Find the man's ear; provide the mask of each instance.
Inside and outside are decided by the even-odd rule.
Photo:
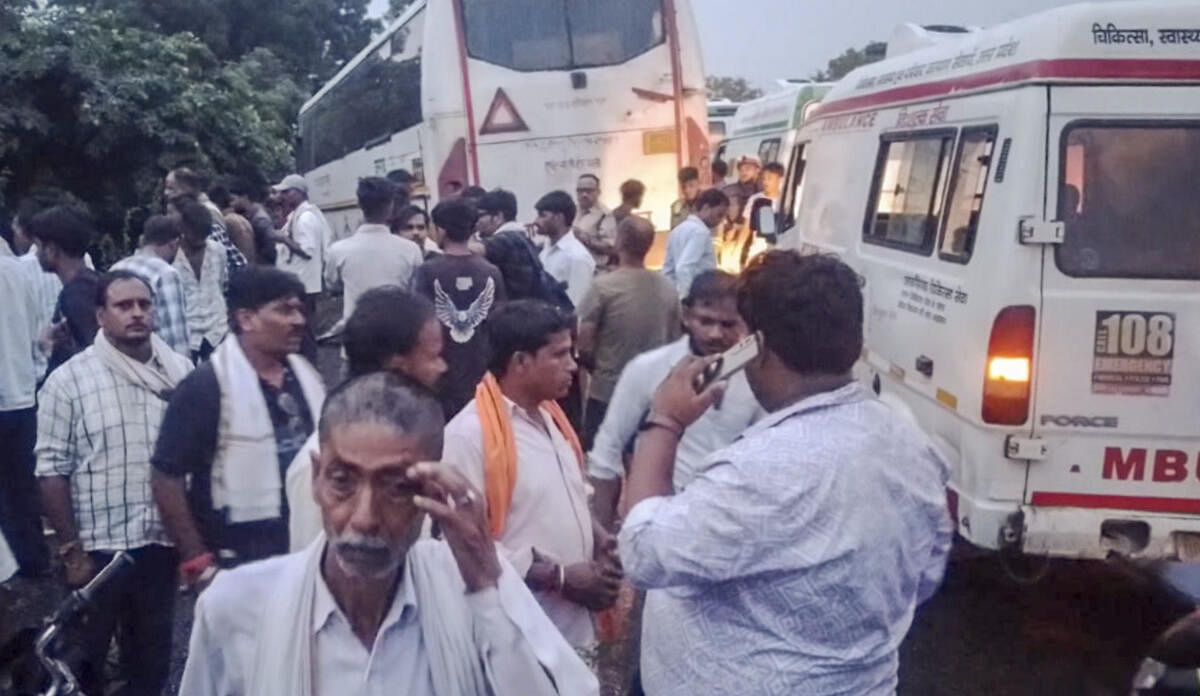
[[[393,354],[386,359],[381,366],[384,371],[395,374],[408,375],[410,370],[410,362],[406,356],[399,354]]]
[[[245,309],[237,309],[230,312],[230,316],[231,330],[236,329],[236,333],[243,333],[246,329],[242,324],[242,319],[248,319],[251,312],[251,310]]]
[[[311,472],[312,494],[315,501],[317,494],[317,486],[321,471],[320,455],[319,450],[315,450],[310,454],[311,460]]]

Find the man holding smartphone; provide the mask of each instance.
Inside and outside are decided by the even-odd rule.
[[[673,369],[652,397],[647,429],[640,434],[631,464],[625,503],[629,510],[618,538],[622,565],[634,585],[647,590],[643,638],[642,685],[649,696],[744,693],[748,685],[771,685],[771,692],[891,696],[898,686],[898,648],[911,625],[916,605],[932,596],[942,580],[953,529],[944,498],[949,468],[925,434],[882,402],[850,373],[863,348],[863,301],[857,273],[834,257],[773,250],[754,258],[739,280],[737,304],[750,329],[762,335],[759,353],[745,368],[745,377],[758,400],[770,413],[729,446],[711,454],[685,490],[672,491],[678,451],[686,433],[729,389],[719,381],[697,392],[696,380],[715,358],[689,358]]]
[[[613,528],[625,470],[624,457],[648,414],[654,391],[676,364],[687,355],[703,357],[718,355],[730,349],[747,335],[746,326],[738,312],[736,301],[736,277],[720,271],[707,271],[697,276],[682,304],[685,335],[672,343],[639,355],[629,362],[622,372],[613,391],[606,414],[588,457],[588,473],[594,489],[593,513],[606,528]],[[721,403],[707,412],[684,432],[675,459],[673,486],[677,493],[687,486],[707,455],[728,445],[744,430],[765,414],[751,392],[744,375],[735,373],[731,378]]]

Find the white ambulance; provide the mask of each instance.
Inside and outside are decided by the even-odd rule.
[[[929,433],[953,465],[949,502],[962,537],[979,546],[1058,556],[1102,558],[1113,552],[1149,558],[1197,558],[1200,538],[1200,4],[1153,1],[1075,5],[936,42],[855,71],[831,90],[799,134],[783,202],[781,246],[838,254],[862,275],[866,302],[866,340],[861,369],[883,398],[908,414]]]
[[[726,129],[726,138],[717,145],[714,159],[723,159],[729,166],[728,182],[736,181],[736,163],[742,156],[757,156],[764,165],[773,162],[787,163],[794,147],[798,130],[832,85],[828,83],[800,83],[780,81],[780,90],[739,105]]]

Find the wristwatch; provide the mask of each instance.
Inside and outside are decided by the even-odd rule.
[[[639,432],[644,432],[653,428],[661,428],[673,434],[677,438],[682,438],[684,427],[675,419],[665,415],[656,413],[652,411],[648,414],[639,427]]]

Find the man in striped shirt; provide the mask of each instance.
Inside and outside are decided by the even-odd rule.
[[[155,333],[179,354],[189,358],[191,351],[188,334],[185,291],[181,274],[171,265],[178,253],[181,227],[181,221],[176,217],[157,215],[148,219],[144,226],[141,241],[142,246],[135,254],[114,264],[111,270],[126,270],[136,273],[148,282],[153,292]]]
[[[100,279],[94,303],[100,330],[91,345],[51,373],[39,395],[36,455],[43,510],[55,532],[69,587],[85,585],[117,552],[128,551],[134,562],[132,569],[117,579],[96,597],[81,630],[86,653],[79,675],[85,693],[104,694],[104,673],[109,644],[116,633],[125,680],[131,693],[160,693],[168,676],[175,586],[176,554],[169,544],[150,490],[150,458],[170,393],[190,370],[192,365],[153,334],[152,290],[140,276],[128,271],[114,271]]]

